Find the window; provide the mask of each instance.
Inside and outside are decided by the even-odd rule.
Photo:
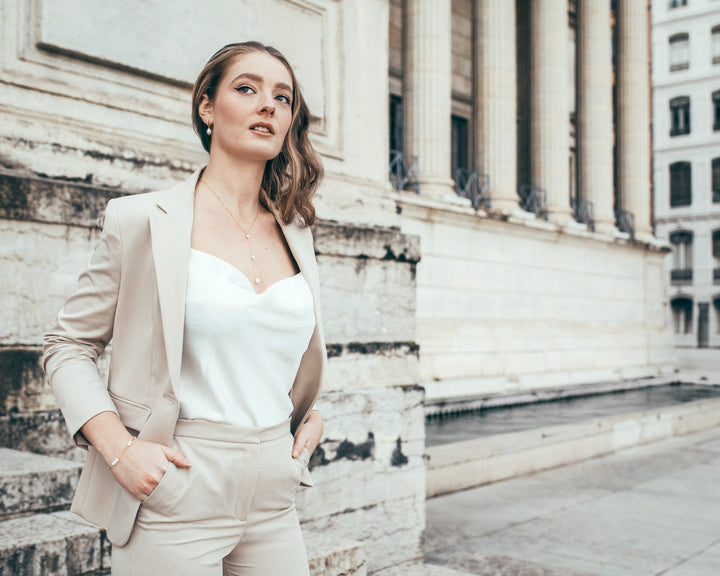
[[[403,115],[402,98],[395,95],[390,95],[390,150],[403,151]]]
[[[670,134],[671,137],[690,133],[690,102],[689,97],[682,96],[671,99],[669,104],[670,108],[671,123]]]
[[[716,284],[720,283],[720,228],[712,232],[712,254],[714,261],[713,276],[713,280]]]
[[[670,54],[670,72],[686,69],[689,67],[689,37],[687,33],[682,33],[671,36],[669,40]]]
[[[714,119],[713,126],[713,130],[716,131],[720,130],[720,90],[713,92],[712,96],[713,104],[713,115]]]
[[[712,160],[712,174],[711,178],[712,182],[712,199],[713,203],[720,203],[720,157]]]
[[[671,164],[669,168],[670,174],[670,203],[671,207],[687,206],[691,205],[691,163],[682,161]]]
[[[689,334],[692,330],[692,300],[685,296],[678,296],[671,301],[671,305],[674,329],[675,333],[680,334]]]
[[[720,334],[720,295],[714,297],[713,303],[715,311],[715,320],[716,332]]]
[[[712,41],[712,45],[711,49],[712,53],[712,64],[720,64],[720,25],[718,25],[713,27],[711,33]]]
[[[671,284],[684,284],[691,283],[693,274],[692,265],[692,251],[693,233],[690,231],[681,230],[670,233],[670,242],[673,246],[672,259]]]
[[[451,178],[456,179],[458,169],[469,170],[468,120],[462,117],[453,115],[451,118],[451,131],[452,144],[451,157]]]
[[[687,0],[670,0],[669,3],[669,8],[671,9],[687,5]]]

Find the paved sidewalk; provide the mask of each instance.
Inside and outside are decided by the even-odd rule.
[[[427,500],[426,561],[482,576],[720,576],[720,427],[686,436],[675,437],[564,467]]]

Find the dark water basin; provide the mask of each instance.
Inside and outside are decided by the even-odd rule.
[[[467,440],[483,436],[501,434],[549,426],[573,423],[626,413],[645,411],[705,399],[720,398],[720,387],[688,384],[670,384],[625,391],[561,399],[516,406],[489,408],[467,413],[440,417],[433,416],[426,418],[426,445],[431,446]]]

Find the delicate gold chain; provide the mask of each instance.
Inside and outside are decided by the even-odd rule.
[[[222,206],[245,236],[248,242],[250,252],[250,256],[253,267],[255,284],[260,284],[261,280],[258,274],[255,255],[254,255],[252,243],[250,236],[250,232],[255,224],[259,214],[260,205],[258,204],[257,212],[249,228],[246,231],[242,226],[239,221],[211,186],[202,177],[200,180],[211,192],[215,196]]]

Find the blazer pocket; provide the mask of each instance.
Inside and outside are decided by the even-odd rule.
[[[121,420],[126,427],[138,431],[142,430],[151,413],[151,408],[126,398],[121,397],[108,390],[110,396],[118,411]]]

